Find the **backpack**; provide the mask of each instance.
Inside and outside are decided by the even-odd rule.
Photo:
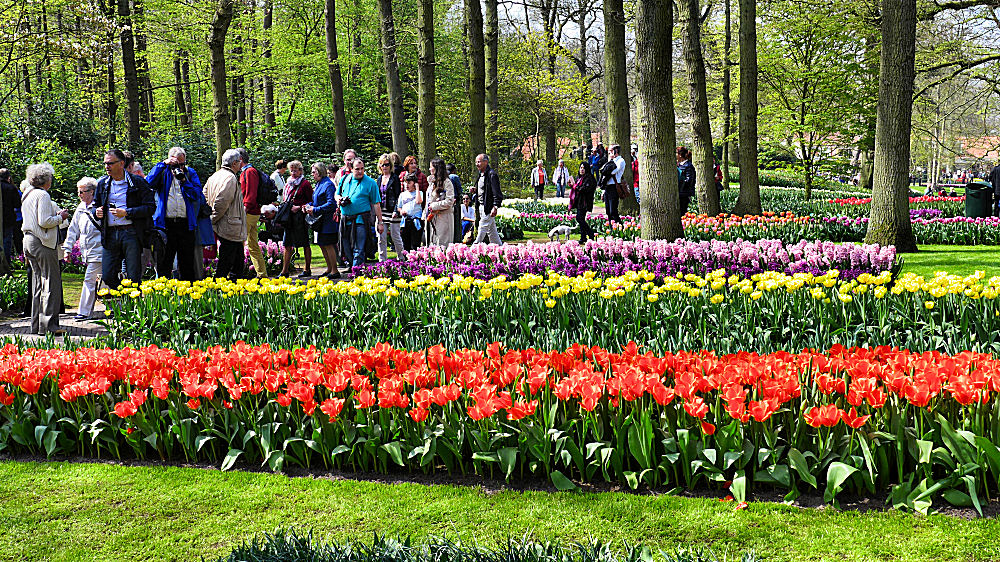
[[[254,168],[260,176],[257,191],[257,204],[261,206],[275,203],[278,199],[278,191],[275,183],[268,175],[261,171]]]

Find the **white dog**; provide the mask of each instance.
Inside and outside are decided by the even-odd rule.
[[[570,233],[576,229],[578,225],[571,226],[563,225],[559,225],[550,230],[548,234],[550,241],[558,241],[561,236],[565,236],[566,241],[568,241]]]

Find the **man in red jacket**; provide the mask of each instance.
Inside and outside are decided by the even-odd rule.
[[[261,173],[250,164],[248,151],[244,148],[238,148],[244,163],[239,179],[241,189],[244,195],[243,201],[246,209],[247,231],[246,246],[257,278],[263,278],[267,277],[266,263],[258,241],[258,227],[261,211],[261,206],[257,200],[257,196]]]

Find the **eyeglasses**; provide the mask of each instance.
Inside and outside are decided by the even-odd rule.
[[[382,166],[380,167],[388,167],[392,165],[389,163],[384,163],[380,165]]]
[[[104,164],[105,167],[113,166],[113,165],[118,163],[122,161],[120,160],[116,160],[114,161],[105,161]]]
[[[89,189],[87,190],[80,190],[78,191],[78,195],[82,195],[88,193],[89,193],[93,190],[89,190]]]

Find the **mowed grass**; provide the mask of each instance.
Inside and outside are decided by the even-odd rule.
[[[1000,523],[995,519],[963,520],[940,516],[921,517],[898,512],[861,513],[797,508],[771,503],[752,503],[744,511],[734,511],[734,504],[715,500],[616,493],[484,492],[481,488],[443,485],[394,484],[288,477],[283,475],[166,467],[128,467],[99,464],[8,462],[0,462],[0,560],[194,560],[221,555],[246,538],[284,526],[315,531],[322,540],[370,540],[372,533],[421,538],[445,536],[486,545],[524,536],[568,542],[595,540],[646,544],[655,548],[702,545],[730,554],[753,549],[763,560],[827,560],[850,561],[885,560],[1000,560]]]
[[[983,270],[986,274],[987,278],[994,275],[1000,275],[1000,246],[966,246],[944,245],[920,245],[916,253],[900,254],[904,261],[903,273],[912,272],[927,277],[932,277],[936,271],[945,271],[950,274],[965,276],[972,274],[977,270]]]

